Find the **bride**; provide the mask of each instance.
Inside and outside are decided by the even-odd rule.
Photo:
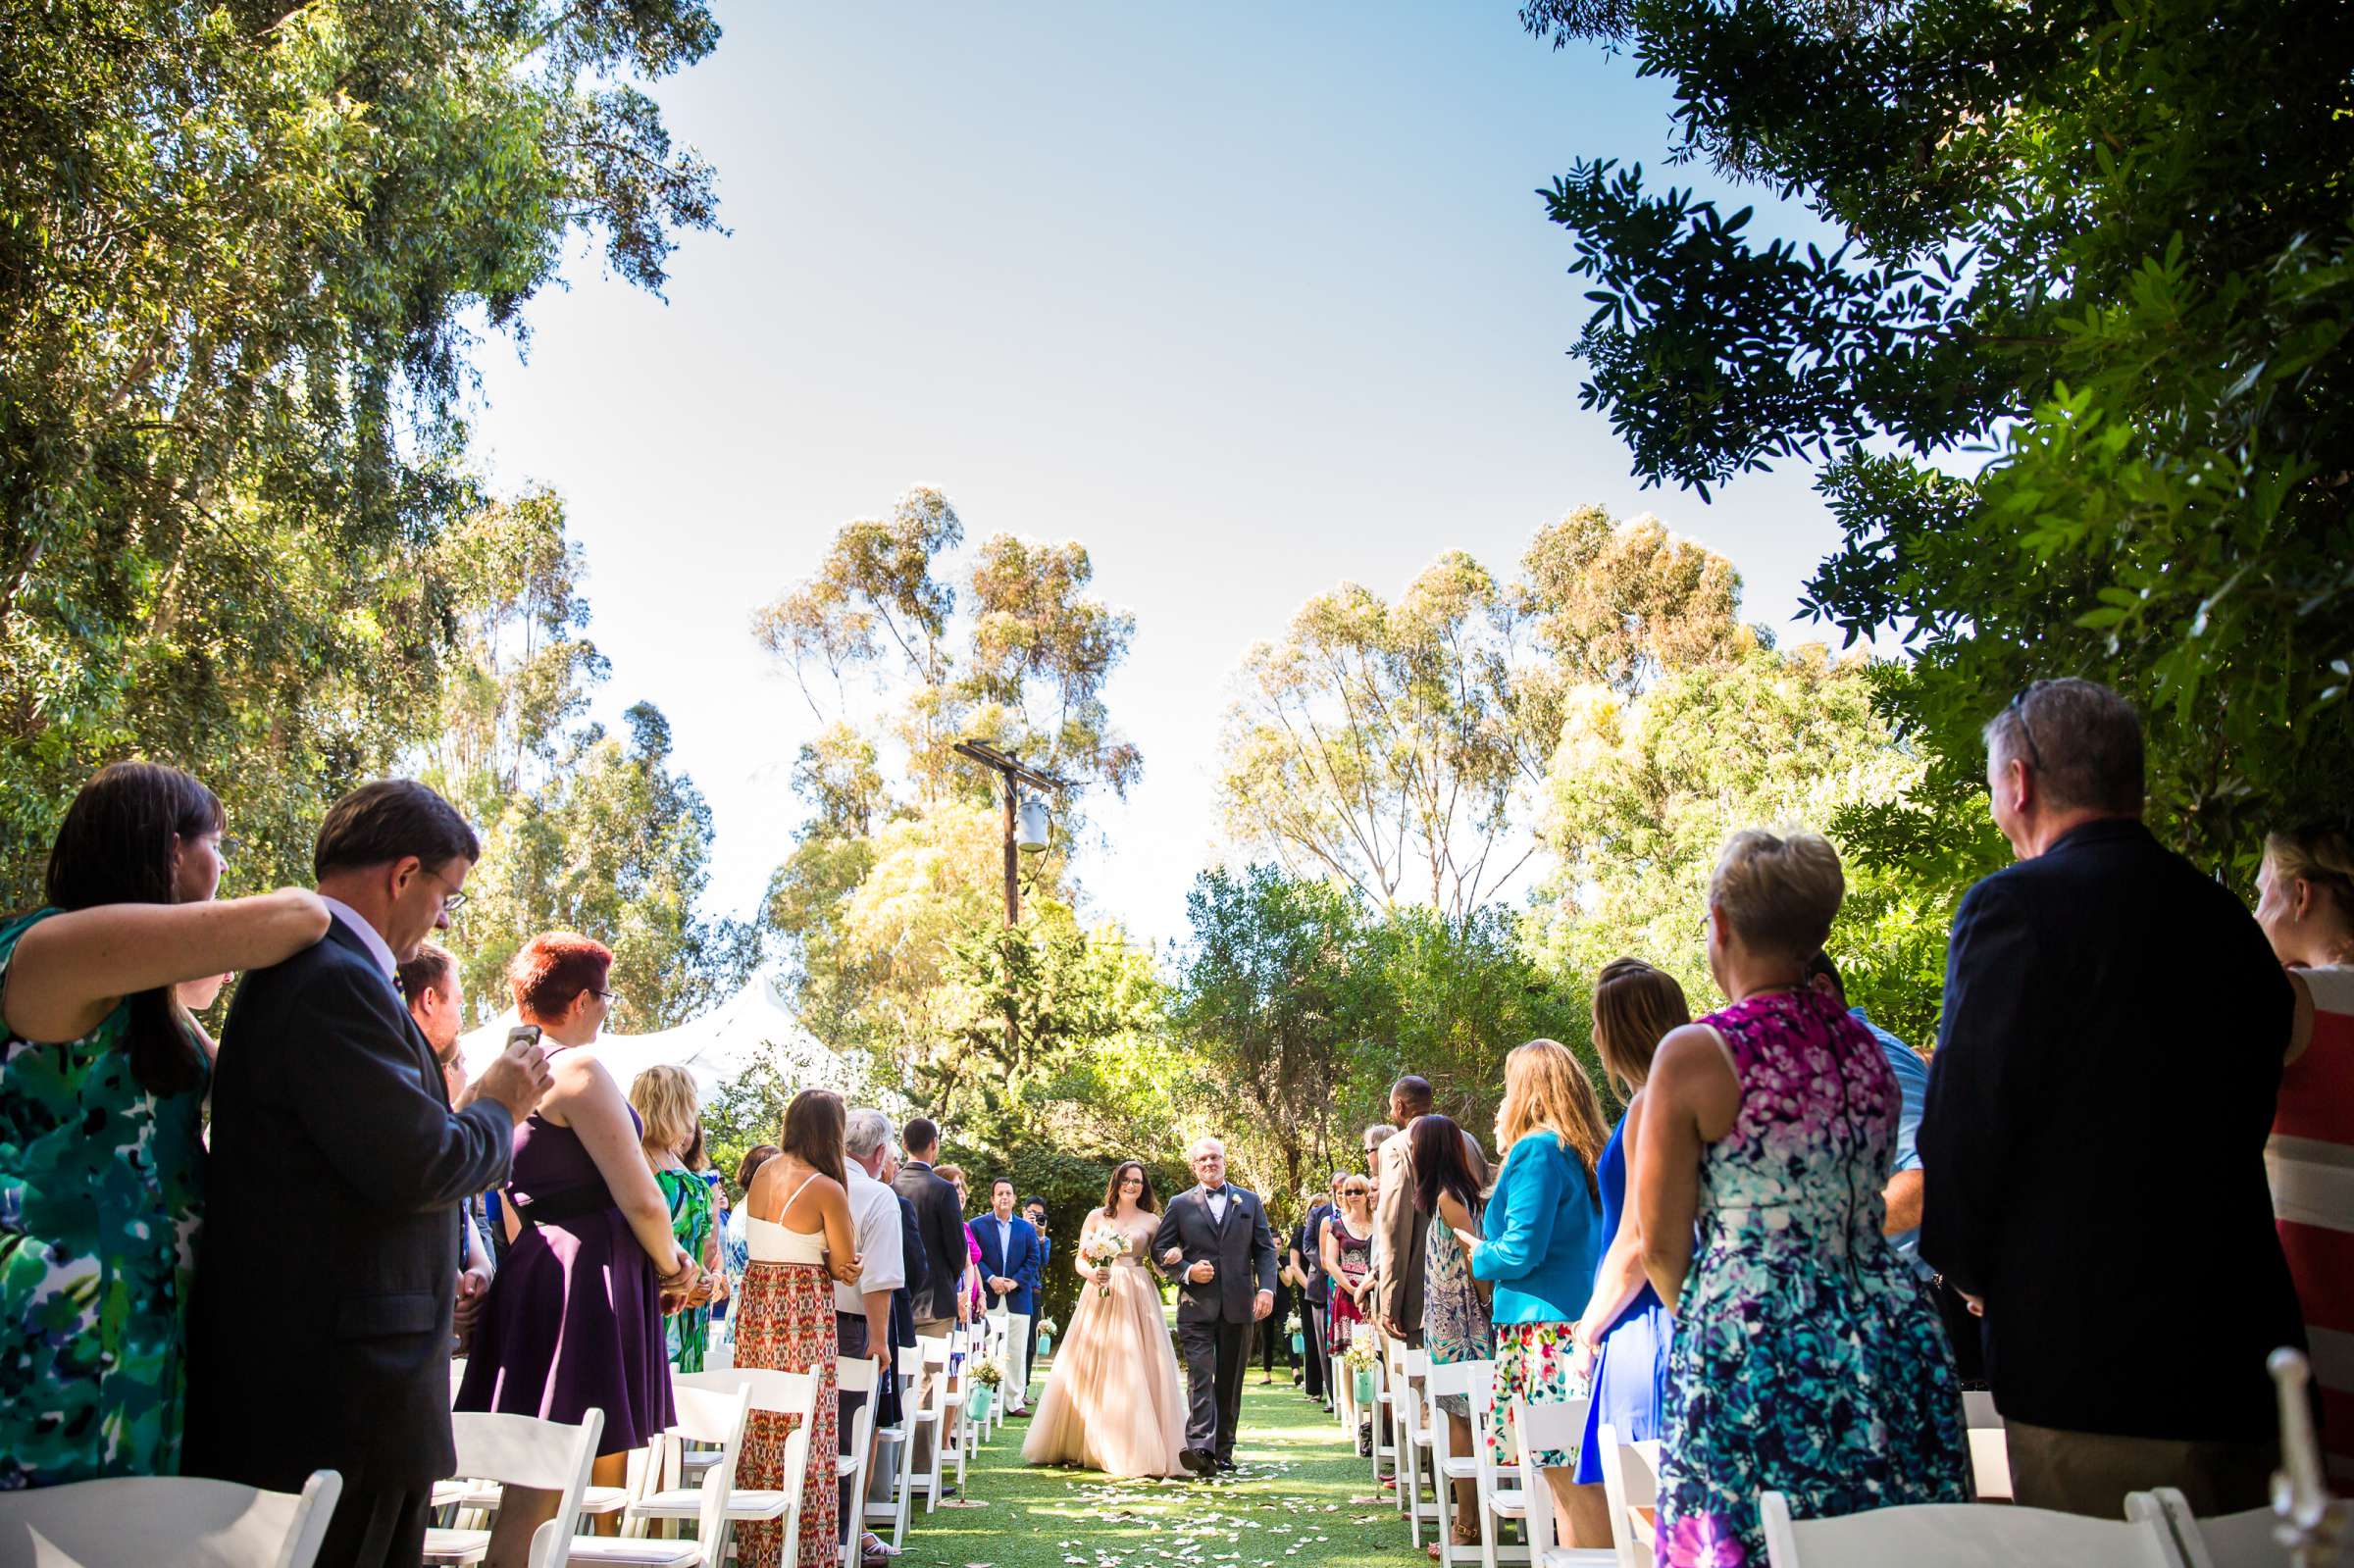
[[[1122,1477],[1180,1475],[1184,1420],[1172,1343],[1147,1252],[1158,1223],[1158,1207],[1143,1164],[1129,1160],[1114,1169],[1102,1207],[1090,1213],[1080,1227],[1074,1266],[1086,1282],[1053,1364],[1049,1385],[1031,1421],[1023,1455],[1030,1464],[1069,1464]],[[1126,1241],[1126,1251],[1108,1266],[1091,1259],[1093,1239],[1107,1233]]]

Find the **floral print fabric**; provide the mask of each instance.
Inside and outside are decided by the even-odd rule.
[[[159,1099],[138,1085],[123,1040],[129,1011],[126,1003],[80,1039],[57,1045],[6,1038],[0,1063],[0,1327],[10,1348],[0,1359],[0,1491],[108,1477],[178,1474],[184,1401],[184,1312],[202,1208],[201,1087]],[[0,925],[0,987],[18,939],[52,909]]]
[[[1510,1406],[1516,1399],[1534,1403],[1567,1403],[1574,1392],[1570,1371],[1573,1324],[1561,1322],[1498,1324],[1494,1326],[1495,1405],[1487,1440],[1498,1466],[1515,1463],[1516,1443],[1510,1421]],[[1564,1449],[1533,1449],[1528,1458],[1541,1467],[1566,1467],[1572,1459]]]
[[[1882,1189],[1890,1171],[1900,1107],[1897,1086],[1875,1039],[1836,1005],[1809,991],[1760,995],[1707,1018],[1727,1046],[1744,1095],[1732,1131],[1703,1156],[1696,1254],[1675,1316],[1658,1493],[1658,1536],[1662,1568],[1736,1568],[1765,1561],[1757,1499],[1762,1489],[1785,1492],[1797,1518],[1839,1515],[1898,1504],[1970,1500],[1970,1470],[1959,1385],[1941,1325],[1909,1266],[1884,1239]]]
[[[711,1230],[712,1210],[709,1186],[695,1173],[681,1169],[662,1169],[653,1174],[669,1208],[675,1239],[699,1264],[703,1258]],[[682,1309],[665,1317],[666,1356],[678,1372],[692,1373],[703,1371],[711,1318],[709,1304]]]
[[[1435,1216],[1428,1228],[1425,1244],[1424,1346],[1432,1364],[1454,1364],[1492,1358],[1490,1310],[1477,1292],[1462,1246],[1445,1220]],[[1449,1414],[1469,1420],[1468,1397],[1461,1394],[1440,1395],[1436,1403]],[[1473,1232],[1478,1235],[1478,1219],[1473,1215]]]

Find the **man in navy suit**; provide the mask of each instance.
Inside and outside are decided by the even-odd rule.
[[[998,1176],[992,1184],[992,1214],[973,1223],[972,1231],[979,1247],[985,1284],[992,1295],[993,1310],[1004,1312],[1009,1320],[1007,1340],[1010,1365],[1003,1370],[1007,1414],[1026,1415],[1029,1330],[1035,1315],[1042,1258],[1040,1238],[1028,1221],[1015,1213],[1016,1190],[1010,1179]]]

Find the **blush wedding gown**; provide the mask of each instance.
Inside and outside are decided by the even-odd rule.
[[[1022,1453],[1029,1464],[1071,1464],[1121,1478],[1182,1475],[1180,1456],[1184,1443],[1185,1405],[1177,1376],[1175,1354],[1155,1281],[1145,1260],[1160,1217],[1142,1213],[1118,1228],[1129,1237],[1129,1253],[1111,1267],[1109,1294],[1089,1280],[1082,1289],[1067,1329],[1058,1345],[1047,1391],[1032,1416]],[[1111,1222],[1099,1210],[1090,1214],[1079,1230],[1081,1240]]]

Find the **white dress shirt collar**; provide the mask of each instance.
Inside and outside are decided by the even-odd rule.
[[[354,908],[331,896],[320,894],[322,901],[330,910],[331,916],[355,934],[385,976],[397,985],[397,960],[385,940],[373,925]]]

